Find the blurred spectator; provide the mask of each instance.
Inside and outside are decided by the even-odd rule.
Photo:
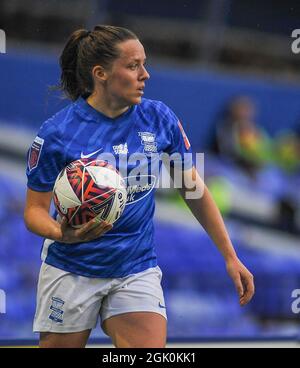
[[[274,143],[274,147],[275,159],[278,166],[284,170],[289,173],[299,172],[300,166],[300,133],[298,136],[296,131],[288,130],[290,131],[285,131],[278,134]]]
[[[298,185],[300,177],[300,121],[294,127],[294,129],[280,132],[276,138],[274,150],[276,157],[276,162],[281,169],[285,172],[286,176],[285,180],[287,189],[280,199],[278,206],[278,227],[281,229],[290,233],[299,234],[300,232],[296,219],[300,204],[300,199]]]
[[[221,164],[225,168],[221,173],[221,178],[217,176],[216,170],[208,181],[210,189],[221,210],[225,208],[223,215],[230,212],[230,197],[234,195],[226,184],[226,180],[230,183],[235,183],[240,188],[250,186],[253,195],[251,199],[253,204],[259,200],[255,193],[264,193],[266,197],[273,199],[276,212],[272,221],[273,226],[283,231],[295,234],[299,233],[297,222],[297,216],[300,200],[296,179],[300,174],[300,123],[291,130],[282,131],[273,138],[269,137],[262,127],[256,123],[256,106],[250,98],[245,96],[239,96],[232,99],[218,121],[215,130],[215,135],[212,150],[219,156]],[[229,171],[226,168],[229,161]],[[240,209],[244,207],[240,204]]]
[[[255,123],[256,112],[256,108],[253,101],[249,98],[245,96],[240,96],[233,99],[229,104],[225,111],[224,115],[221,120],[217,123],[214,141],[213,150],[220,155],[230,159],[236,163],[250,174],[254,174],[257,169],[272,161],[272,141],[265,131]]]
[[[300,118],[299,120],[296,124],[294,130],[298,139],[300,140]]]

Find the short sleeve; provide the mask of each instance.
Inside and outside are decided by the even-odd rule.
[[[167,113],[164,118],[167,119],[166,125],[169,127],[170,135],[170,144],[166,150],[167,153],[171,156],[172,160],[171,162],[172,166],[177,164],[184,163],[183,168],[185,170],[190,169],[193,165],[192,149],[188,138],[184,130],[183,126],[181,122],[171,109],[167,108]]]
[[[55,126],[49,122],[44,122],[27,153],[27,168],[26,172],[27,178],[27,185],[30,189],[43,192],[52,191],[57,176],[61,170],[65,165],[64,151],[62,142],[59,136],[59,133]]]

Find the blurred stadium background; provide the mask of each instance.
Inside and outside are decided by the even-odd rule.
[[[205,152],[205,178],[223,214],[238,254],[256,277],[256,293],[252,302],[244,308],[239,307],[234,288],[226,274],[221,256],[174,191],[159,190],[157,194],[156,227],[157,253],[164,275],[163,282],[169,318],[168,338],[184,343],[250,341],[275,341],[295,342],[299,340],[299,314],[292,312],[292,292],[300,286],[300,55],[292,52],[292,31],[300,27],[300,5],[298,0],[242,0],[155,0],[149,1],[93,0],[0,0],[0,28],[6,32],[6,54],[0,54],[0,203],[0,288],[6,293],[6,313],[0,313],[0,344],[17,344],[38,338],[32,332],[36,286],[40,261],[41,239],[25,230],[22,217],[26,187],[25,173],[26,153],[41,123],[67,103],[48,88],[58,83],[59,71],[57,59],[68,35],[75,29],[103,23],[128,27],[139,35],[146,49],[151,77],[144,97],[165,101],[182,120],[195,152]],[[91,335],[99,342],[107,342],[99,328]]]

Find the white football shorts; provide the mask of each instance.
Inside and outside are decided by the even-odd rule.
[[[129,312],[138,312],[138,311],[159,313],[167,320],[166,310],[163,293],[161,286],[162,273],[159,267],[150,268],[144,271],[121,278],[92,278],[81,276],[67,272],[42,262],[39,278],[37,296],[37,306],[35,315],[33,328],[34,332],[45,332],[66,333],[77,332],[97,327],[98,315],[102,324],[104,320],[113,316]]]

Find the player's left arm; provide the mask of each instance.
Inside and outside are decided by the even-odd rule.
[[[194,167],[191,169],[183,172],[182,188],[178,190],[195,217],[209,235],[223,256],[226,264],[226,269],[229,275],[232,279],[238,292],[240,304],[245,305],[250,301],[254,293],[254,285],[253,276],[239,259],[232,244],[219,210],[206,186]],[[193,195],[197,198],[191,199],[187,198],[187,194],[192,192],[196,190],[202,195]],[[191,189],[191,180],[195,185],[194,189]]]

